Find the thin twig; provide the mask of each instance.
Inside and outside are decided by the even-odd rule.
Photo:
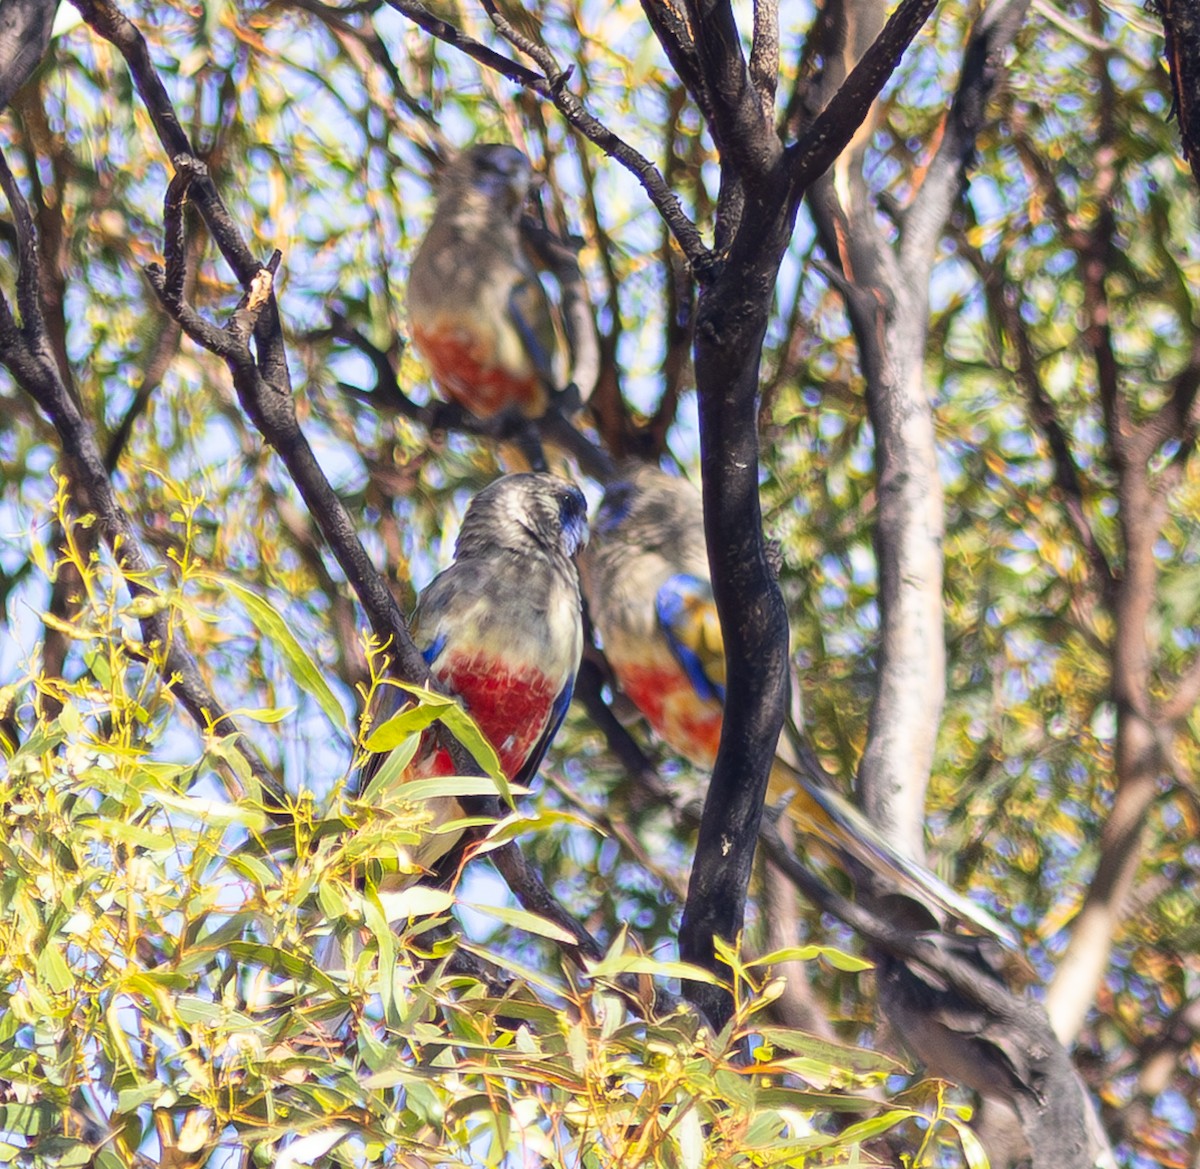
[[[565,87],[566,74],[555,66],[542,76],[481,45],[446,21],[436,17],[414,0],[386,0],[390,5],[439,39],[459,49],[480,63],[499,72],[553,103],[565,119],[581,134],[632,173],[667,223],[694,268],[703,269],[711,260],[710,254],[694,224],[687,217],[678,198],[668,186],[656,167],[628,143],[588,112],[580,100]]]
[[[157,598],[157,593],[149,584],[156,570],[137,539],[132,524],[116,498],[105,462],[94,432],[63,383],[47,339],[41,312],[36,233],[31,214],[5,159],[0,154],[0,182],[17,226],[19,248],[18,297],[23,319],[18,329],[6,299],[0,293],[0,359],[16,380],[51,419],[77,480],[76,486],[96,514],[104,538],[133,598]],[[207,687],[195,661],[171,626],[167,608],[154,605],[139,621],[147,657],[156,664],[165,681],[203,732],[219,727],[232,735],[266,799],[268,811],[279,820],[289,818],[287,797],[254,748]],[[235,799],[245,794],[237,777],[223,770],[223,780]]]

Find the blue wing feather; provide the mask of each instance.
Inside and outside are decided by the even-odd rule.
[[[679,628],[689,606],[698,602],[711,604],[711,585],[692,574],[679,573],[668,579],[660,588],[656,596],[656,611],[671,648],[698,694],[704,699],[714,699],[723,703],[725,698],[725,687],[706,673],[702,659],[679,636]]]
[[[575,679],[574,673],[568,679],[563,688],[555,698],[545,730],[533,748],[519,772],[512,780],[513,784],[528,785],[535,778],[550,744],[560,727],[564,719],[572,698]]]
[[[547,350],[544,339],[539,336],[537,328],[528,318],[527,309],[533,306],[535,312],[540,305],[531,306],[521,303],[523,299],[545,300],[545,291],[535,277],[530,277],[514,286],[509,297],[509,309],[510,317],[540,378],[548,389],[557,390],[553,365],[553,353]]]
[[[423,658],[427,666],[432,666],[447,644],[448,639],[448,635],[443,632],[421,651]]]

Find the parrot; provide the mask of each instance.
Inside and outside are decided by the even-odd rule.
[[[420,592],[409,628],[438,688],[460,702],[495,751],[508,783],[522,787],[533,779],[569,708],[583,649],[582,600],[575,558],[588,539],[587,503],[576,485],[551,474],[529,472],[501,476],[477,493],[468,506],[456,540],[453,562]],[[430,819],[417,844],[395,850],[396,867],[382,873],[376,889],[380,895],[397,894],[425,880],[441,881],[437,863],[457,846],[463,834],[443,827],[465,818],[466,811],[454,796],[443,795],[424,801]],[[314,959],[321,970],[345,969],[364,948],[366,931],[321,925]],[[432,728],[423,731],[416,752],[401,774],[402,783],[457,774],[453,759]],[[406,691],[385,683],[374,691],[371,716],[376,729],[411,701]],[[363,763],[351,790],[361,799],[389,755],[375,751]],[[326,1031],[339,1034],[350,1016],[343,1011],[327,1023]]]
[[[504,144],[478,143],[452,161],[442,177],[436,208],[429,228],[411,264],[407,287],[407,306],[414,345],[429,365],[440,393],[482,421],[512,410],[533,421],[546,413],[554,396],[563,392],[568,378],[566,338],[553,313],[547,293],[522,249],[518,226],[534,175],[529,161],[520,150]]]
[[[608,485],[592,525],[591,542],[579,565],[587,609],[619,687],[668,746],[703,770],[712,771],[719,745],[726,681],[723,641],[710,580],[701,496],[689,482],[649,464],[626,465]],[[792,793],[789,811],[802,831],[914,896],[921,904],[935,904],[957,920],[1010,941],[1011,931],[916,862],[895,850],[858,809],[777,754],[771,773],[768,800]]]
[[[594,326],[586,309],[569,341],[558,306],[553,304],[522,246],[521,217],[534,178],[530,161],[519,149],[500,143],[479,143],[462,152],[443,173],[433,220],[412,261],[407,284],[408,317],[415,347],[428,364],[438,390],[448,400],[490,427],[499,438],[510,440],[509,461],[536,471],[547,471],[542,439],[571,454],[587,474],[605,478],[613,466],[607,454],[572,424],[571,418],[582,406],[580,388],[571,381],[571,344],[584,346],[584,329],[594,346]]]
[[[458,699],[496,751],[504,775],[510,783],[522,785],[533,779],[570,703],[583,646],[580,585],[574,557],[588,539],[587,506],[582,492],[572,483],[547,473],[518,473],[500,477],[478,493],[468,506],[456,541],[454,561],[420,593],[411,624],[412,635],[440,689]],[[405,778],[416,779],[456,774],[449,752],[427,731]],[[456,843],[444,834],[428,836],[411,860],[411,867],[428,868]],[[433,802],[433,822],[442,824],[465,814],[451,796]]]

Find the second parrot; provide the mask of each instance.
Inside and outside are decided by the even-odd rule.
[[[636,465],[608,487],[593,525],[593,540],[580,566],[587,606],[619,685],[665,743],[699,767],[712,770],[720,739],[725,691],[725,661],[722,637],[710,581],[700,494],[688,482],[648,465]],[[850,802],[777,757],[771,773],[769,800],[793,791],[790,811],[803,832],[822,841],[927,904],[939,904],[950,916],[1003,936],[1005,928],[918,863],[899,854]]]

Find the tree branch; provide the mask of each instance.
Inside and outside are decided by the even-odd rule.
[[[1084,343],[1093,355],[1116,483],[1124,563],[1113,595],[1112,692],[1118,718],[1114,760],[1116,791],[1101,833],[1098,864],[1047,993],[1046,1006],[1058,1034],[1068,1040],[1077,1034],[1103,981],[1116,934],[1127,911],[1126,904],[1143,852],[1147,816],[1164,770],[1153,719],[1148,626],[1160,573],[1154,551],[1166,515],[1167,499],[1151,480],[1145,431],[1133,424],[1130,404],[1121,388],[1105,281],[1115,254],[1116,220],[1114,210],[1118,158],[1114,86],[1109,72],[1107,52],[1097,50],[1093,57],[1100,109],[1094,185],[1098,210],[1094,226],[1077,239],[1084,295]],[[1098,3],[1090,6],[1091,29],[1100,35],[1105,19]]]
[[[774,119],[780,59],[778,0],[753,0],[753,26],[749,68],[751,82],[758,96],[763,120],[770,126]]]
[[[1155,715],[1155,721],[1171,724],[1187,716],[1200,700],[1200,653],[1191,662],[1175,682],[1172,693],[1159,705]]]
[[[633,174],[666,222],[693,266],[703,268],[709,261],[709,252],[694,224],[687,218],[677,197],[651,162],[587,111],[581,101],[564,86],[570,74],[559,69],[548,50],[537,46],[537,56],[547,61],[544,77],[481,45],[447,22],[435,17],[414,0],[387,0],[388,4],[439,39],[461,50],[479,62],[528,88],[553,104],[572,127]]]
[[[815,179],[827,170],[844,148],[854,131],[860,126],[879,93],[900,62],[902,55],[936,6],[937,0],[902,0],[880,33],[827,104],[813,120],[799,140],[785,150],[793,199],[798,202]]]
[[[407,625],[390,589],[372,564],[358,537],[354,522],[320,468],[300,428],[291,395],[269,384],[248,346],[250,320],[244,316],[248,306],[245,300],[224,330],[206,321],[181,299],[182,275],[176,269],[184,260],[177,241],[184,197],[203,187],[208,171],[190,154],[175,157],[176,174],[169,185],[164,204],[166,272],[151,264],[146,273],[166,309],[195,342],[227,362],[241,406],[266,440],[281,457],[366,612],[377,639],[389,645],[400,676],[407,681],[428,686],[429,669],[411,639]],[[258,334],[258,318],[273,302],[270,286],[271,269],[261,268],[247,283],[247,297],[253,298],[254,334]]]
[[[825,253],[841,267],[841,280],[866,382],[868,410],[875,434],[878,499],[875,540],[879,568],[880,646],[877,683],[858,780],[868,813],[900,850],[918,858],[924,852],[924,802],[945,691],[942,573],[944,515],[931,397],[924,383],[930,279],[937,246],[974,143],[967,135],[979,132],[988,96],[998,80],[1001,40],[1015,33],[1021,0],[994,0],[972,30],[953,112],[952,147],[940,154],[939,175],[914,223],[912,239],[895,248],[882,235],[858,157],[844,161],[846,197],[827,175],[811,203]],[[878,73],[915,32],[927,10],[915,0],[900,5],[793,151],[819,136],[822,122],[836,124],[835,109],[863,104],[879,88]],[[832,11],[830,39],[844,42],[876,8],[859,4],[853,17],[842,5]],[[827,49],[825,90],[838,83],[839,58]]]
[[[54,426],[82,497],[95,513],[103,537],[134,599],[157,600],[158,593],[149,583],[156,570],[137,539],[131,523],[116,499],[102,453],[93,431],[61,379],[41,315],[37,238],[32,216],[5,159],[0,154],[0,182],[17,226],[19,264],[16,290],[22,318],[19,328],[5,298],[0,293],[0,359],[21,387],[37,402]],[[235,735],[237,745],[264,794],[268,811],[277,819],[287,820],[287,797],[251,744],[206,686],[196,662],[171,627],[167,607],[151,606],[152,611],[138,619],[148,660],[154,662],[168,686],[204,733],[219,727]],[[224,782],[235,799],[245,795],[237,778],[223,771]]]
[[[706,121],[711,123],[713,116],[703,71],[698,57],[690,8],[686,5],[671,3],[664,0],[641,0],[643,10],[651,27],[681,82],[697,103]]]
[[[713,936],[732,939],[740,928],[768,775],[786,712],[788,623],[785,608],[766,555],[758,493],[757,399],[763,339],[781,259],[791,238],[798,202],[806,184],[823,170],[849,141],[902,51],[933,7],[933,0],[906,0],[803,141],[784,153],[775,134],[752,138],[759,115],[727,4],[688,7],[702,65],[717,71],[717,84],[708,98],[720,122],[712,130],[722,148],[716,239],[722,262],[700,278],[694,361],[699,397],[705,526],[713,589],[726,647],[727,697],[720,745],[705,805],[680,936],[683,956],[715,970]],[[719,1025],[731,1006],[723,994],[699,985],[687,988],[695,1004]],[[727,154],[724,134],[748,129],[752,137]]]
[[[999,264],[991,264],[959,233],[958,246],[980,278],[993,318],[1003,332],[997,340],[1002,347],[1005,336],[1016,352],[1015,378],[1024,391],[1028,403],[1030,418],[1041,434],[1049,450],[1054,470],[1054,482],[1061,496],[1063,507],[1083,550],[1098,594],[1105,604],[1111,605],[1117,579],[1087,515],[1082,478],[1067,436],[1059,421],[1055,404],[1046,391],[1039,372],[1038,361],[1020,314],[1017,290],[1004,282]]]
[[[701,103],[722,160],[731,165],[722,172],[722,186],[735,175],[738,180],[763,179],[773,168],[783,148],[773,126],[773,109],[764,109],[762,92],[753,84],[741,44],[741,38],[729,0],[686,0],[703,90],[707,103]],[[756,26],[764,21],[760,5],[756,5]],[[762,46],[770,57],[770,47],[768,42]],[[778,0],[761,0],[774,6]]]
[[[89,26],[115,46],[124,58],[168,157],[173,160],[182,157],[197,157],[152,62],[145,38],[111,0],[71,0]],[[243,288],[247,288],[261,268],[260,262],[249,250],[207,171],[193,183],[188,196],[198,208],[215,242]],[[258,319],[255,336],[259,363],[265,378],[282,393],[290,393],[290,380],[277,307],[273,292]]]
[[[416,0],[387,0],[388,5],[434,37],[457,49],[481,65],[524,87],[532,89],[545,97],[550,97],[549,88],[545,77],[483,44],[436,15]]]
[[[1179,122],[1182,155],[1190,164],[1196,180],[1200,185],[1200,20],[1193,0],[1155,0],[1148,8],[1159,15],[1163,24],[1165,40],[1165,53],[1168,63],[1174,97],[1173,112]]]
[[[1030,0],[992,0],[977,19],[965,51],[959,80],[940,144],[921,186],[905,214],[900,251],[901,266],[906,267],[910,257],[921,259],[933,253],[954,205],[959,201],[967,170],[975,154],[978,137],[987,123],[987,105],[1005,74],[1003,58],[1024,21]]]

